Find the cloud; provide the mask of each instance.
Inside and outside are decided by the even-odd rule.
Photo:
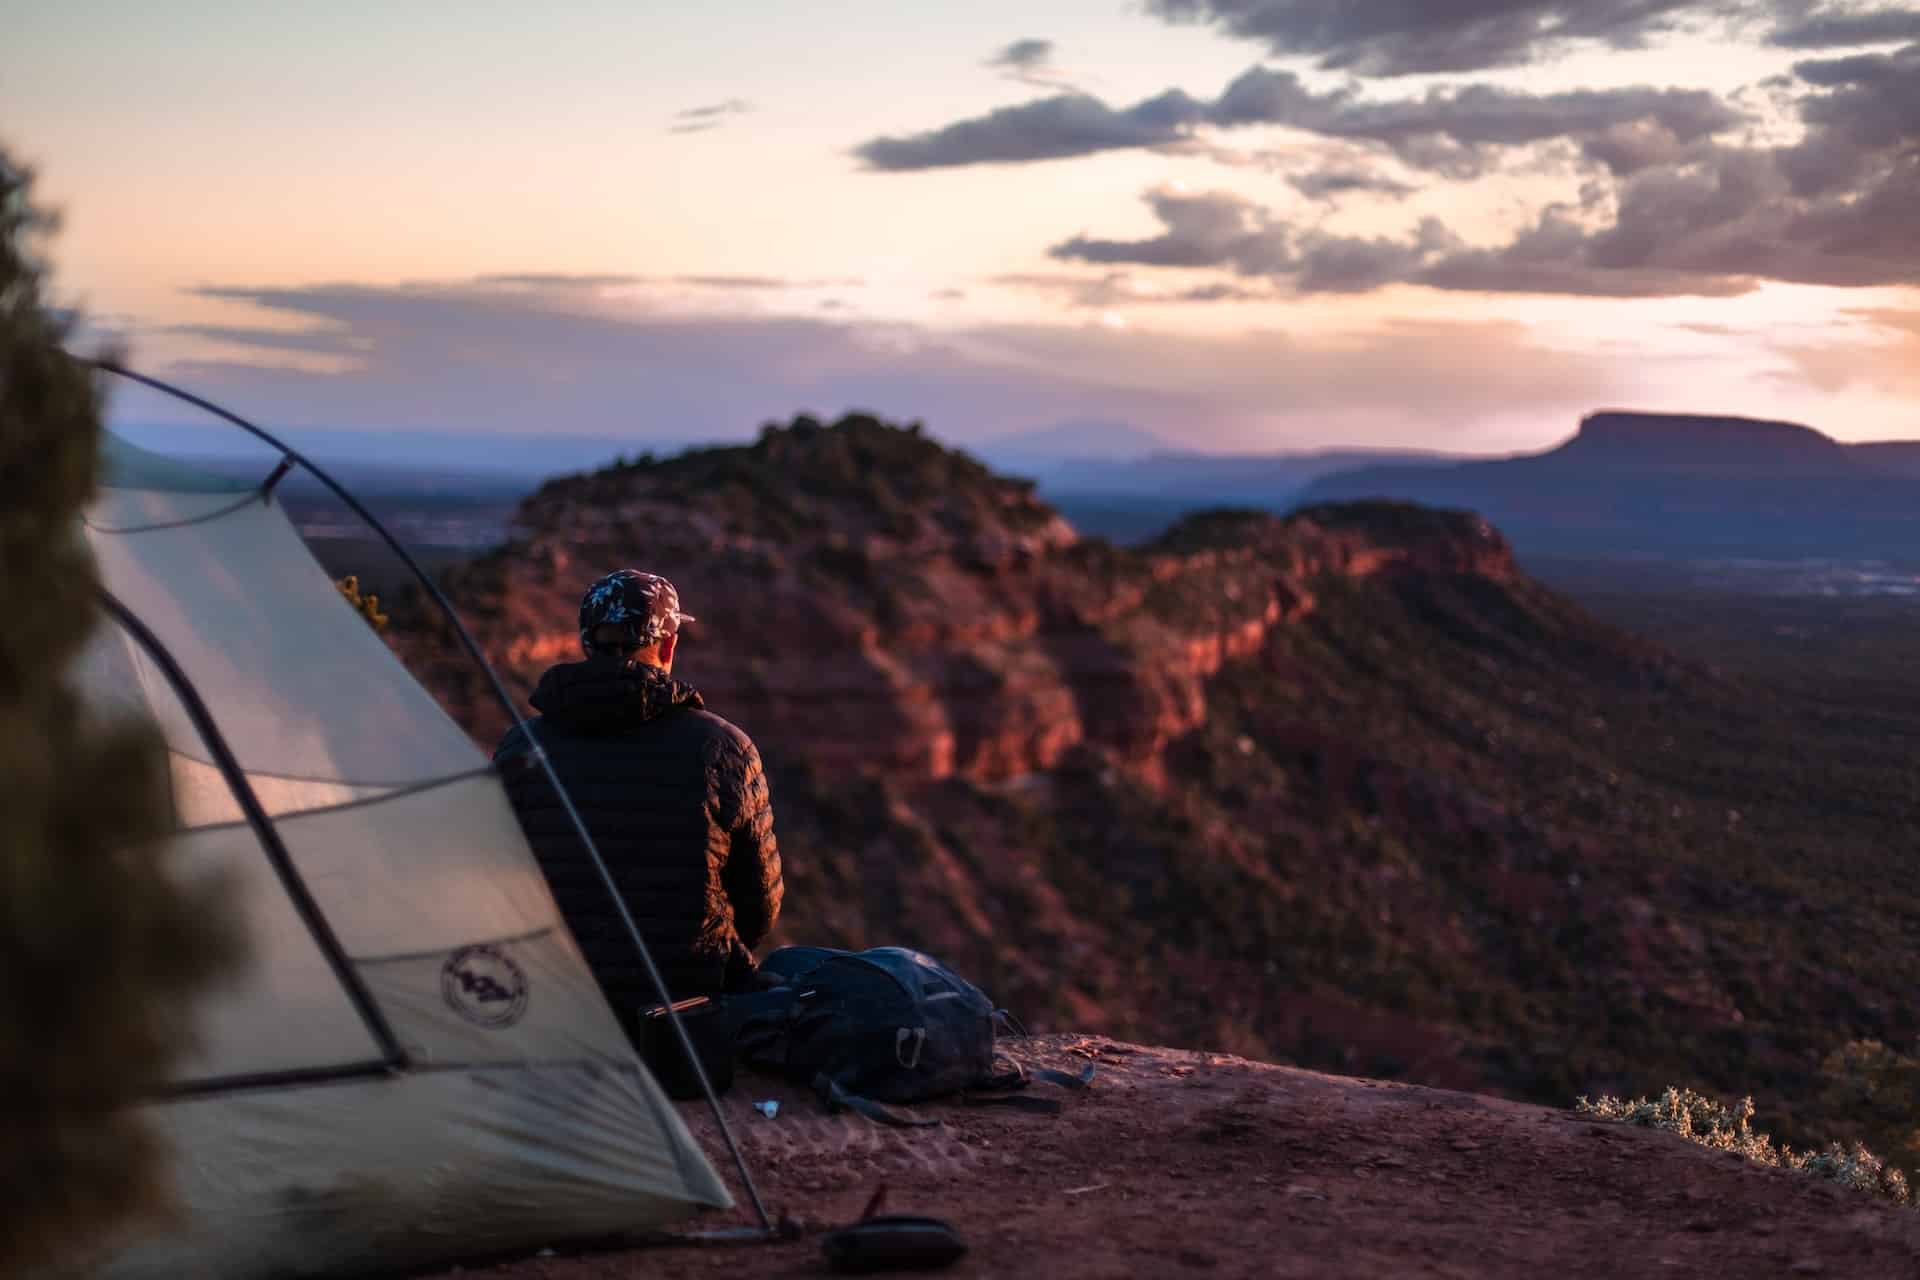
[[[1011,42],[985,61],[984,65],[1001,72],[1006,79],[1035,87],[1057,89],[1070,87],[1070,81],[1054,61],[1057,48],[1055,42],[1045,39],[1027,38]]]
[[[355,356],[363,354],[370,347],[370,340],[356,337],[350,330],[340,327],[322,327],[291,330],[205,324],[166,325],[160,332],[273,351],[322,355]]]
[[[1777,27],[1769,37],[1771,44],[1790,48],[1818,48],[1851,47],[1908,40],[1920,40],[1920,10],[1894,6],[1866,9],[1854,9],[1828,5]]]
[[[1300,224],[1227,191],[1196,197],[1155,190],[1146,199],[1165,229],[1159,235],[1122,241],[1082,233],[1052,246],[1055,259],[1102,264],[1226,269],[1305,292],[1356,292],[1398,282],[1446,290],[1624,297],[1739,294],[1766,280],[1843,287],[1920,283],[1920,43],[1894,51],[1803,61],[1794,66],[1804,136],[1788,146],[1729,146],[1718,136],[1731,123],[1727,107],[1708,96],[1639,90],[1530,96],[1477,87],[1391,104],[1339,103],[1317,128],[1393,147],[1404,164],[1471,163],[1478,150],[1566,130],[1594,168],[1577,201],[1538,208],[1530,224],[1503,244],[1472,245],[1432,219],[1400,237],[1357,239]],[[1314,194],[1314,172],[1290,176],[1295,188]],[[1414,145],[1443,147],[1439,158],[1417,155]],[[1423,119],[1436,131],[1415,133]]]
[[[1885,308],[1861,308],[1849,313],[1875,330],[1877,341],[1775,341],[1770,345],[1790,363],[1783,379],[1808,384],[1830,393],[1859,389],[1874,391],[1909,400],[1920,396],[1920,311]]]
[[[1158,189],[1145,197],[1165,231],[1139,241],[1074,236],[1048,250],[1055,259],[1105,264],[1229,269],[1242,276],[1264,276],[1303,292],[1356,292],[1400,282],[1453,290],[1623,297],[1676,295],[1727,296],[1748,291],[1761,280],[1844,286],[1920,283],[1920,222],[1910,212],[1920,206],[1920,166],[1911,156],[1862,189],[1809,197],[1796,196],[1781,151],[1724,150],[1688,166],[1651,168],[1621,183],[1610,220],[1594,226],[1587,211],[1556,204],[1544,208],[1531,225],[1502,246],[1471,247],[1434,219],[1426,219],[1409,238],[1360,240],[1297,227],[1242,197],[1222,191],[1189,196]]]
[[[560,289],[596,290],[642,283],[646,278],[627,274],[593,273],[536,273],[498,273],[481,275],[474,279],[477,284],[545,290]]]
[[[471,285],[493,287],[539,293],[574,292],[589,294],[611,289],[628,289],[651,286],[674,285],[717,290],[792,290],[831,287],[857,287],[865,282],[857,278],[798,278],[742,273],[692,274],[665,277],[618,273],[558,273],[524,272],[482,274],[472,278]],[[209,290],[209,296],[219,296],[218,291]]]
[[[1335,167],[1288,175],[1287,182],[1308,199],[1327,200],[1337,196],[1358,193],[1402,197],[1413,194],[1416,187],[1373,171],[1354,167]]]
[[[988,66],[1027,72],[1042,69],[1050,65],[1055,45],[1051,40],[1030,38],[1015,41],[1006,46],[987,62]]]
[[[1256,289],[1226,281],[1218,281],[1171,290],[1158,289],[1149,282],[1143,285],[1127,273],[1113,272],[1097,277],[1063,273],[1010,273],[990,277],[989,283],[1057,296],[1076,308],[1104,309],[1129,304],[1148,304],[1271,300],[1274,295],[1271,289]]]
[[[1347,87],[1316,93],[1291,72],[1254,67],[1235,78],[1213,102],[1200,102],[1177,88],[1118,110],[1087,94],[1065,94],[1007,107],[914,135],[870,139],[853,152],[871,169],[896,172],[982,164],[1020,163],[1125,150],[1187,145],[1199,127],[1285,126],[1328,137],[1383,146],[1410,165],[1466,178],[1485,171],[1495,150],[1567,137],[1582,138],[1645,122],[1684,144],[1730,129],[1742,121],[1742,113],[1705,91],[1640,87],[1535,94],[1488,85],[1436,88],[1416,98],[1367,102]]]
[[[1920,341],[1920,310],[1904,310],[1892,308],[1860,308],[1850,313],[1884,330]],[[1915,364],[1916,373],[1920,373],[1920,363]]]
[[[707,131],[721,127],[738,116],[753,112],[756,108],[751,102],[734,98],[708,105],[686,109],[676,113],[667,131],[674,134],[686,134]]]
[[[807,278],[794,278],[747,274],[699,274],[670,277],[672,283],[703,288],[730,290],[792,290],[837,287],[858,287],[866,283],[858,277]]]
[[[1654,37],[1747,7],[1722,0],[1424,0],[1420,3],[1361,3],[1350,0],[1148,0],[1147,12],[1172,23],[1213,25],[1232,37],[1261,42],[1275,55],[1309,55],[1324,69],[1383,76],[1445,72],[1469,72],[1538,62],[1582,43],[1617,48],[1641,48]]]
[[[362,355],[350,374],[227,359],[176,362],[159,373],[281,426],[511,433],[562,431],[643,447],[748,437],[760,421],[805,409],[828,415],[856,405],[901,419],[924,418],[945,438],[963,443],[1072,417],[1122,417],[1193,447],[1276,447],[1350,439],[1462,439],[1495,418],[1569,424],[1590,405],[1630,397],[1645,358],[1543,347],[1524,327],[1508,324],[1395,325],[1359,332],[1251,332],[1220,339],[1085,326],[983,326],[957,331],[807,317],[723,317],[594,311],[576,290],[535,294],[466,281],[393,286],[347,284],[220,291],[290,322],[342,332]]]
[[[1192,126],[1206,119],[1204,106],[1176,89],[1117,112],[1090,95],[1070,93],[991,111],[986,115],[906,137],[877,137],[857,146],[853,152],[869,169],[896,172],[989,163],[1017,163],[1088,155],[1106,151],[1141,148],[1182,139]]]
[[[1051,248],[1048,255],[1058,260],[1184,268],[1229,268],[1244,276],[1280,276],[1298,268],[1291,230],[1249,200],[1229,192],[1184,193],[1162,188],[1149,192],[1145,198],[1166,232],[1146,240],[1118,241],[1079,235]]]

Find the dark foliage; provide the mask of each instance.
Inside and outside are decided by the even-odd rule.
[[[99,395],[84,372],[61,353],[64,330],[46,309],[32,249],[49,224],[28,202],[28,177],[0,157],[0,797],[0,1089],[6,1116],[0,1150],[0,1273],[75,1260],[124,1219],[165,1207],[159,1150],[146,1122],[128,1106],[161,1084],[186,1042],[184,1003],[225,966],[233,946],[212,888],[184,888],[168,874],[157,843],[171,824],[163,748],[151,725],[90,718],[63,673],[98,620],[94,568],[78,535],[78,513],[93,491],[99,430]]]

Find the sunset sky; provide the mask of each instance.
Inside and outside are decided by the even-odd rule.
[[[1551,445],[1598,406],[1796,418],[1848,440],[1920,436],[1920,0],[1845,6],[1789,0],[1069,0],[1056,4],[658,3],[164,6],[73,0],[8,14],[0,57],[0,138],[66,220],[51,248],[58,295],[129,345],[134,362],[280,426],[595,436],[644,447],[746,437],[767,419],[867,407],[964,444],[1075,420],[1128,423],[1184,448],[1233,451],[1383,444],[1480,451]],[[122,396],[123,420],[180,417],[148,399]]]

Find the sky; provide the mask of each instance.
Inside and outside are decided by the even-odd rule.
[[[1063,423],[1127,425],[1182,449],[1247,452],[1372,445],[1491,452],[1549,447],[1598,407],[1793,418],[1849,441],[1920,435],[1920,0],[1429,0],[1065,0],[1059,4],[659,3],[266,5],[209,0],[186,6],[74,0],[9,14],[0,55],[0,144],[64,221],[47,248],[55,296],[87,318],[77,343],[120,342],[132,363],[263,421],[365,442],[396,431],[602,438],[638,449],[750,437],[766,420],[867,409],[967,446]],[[116,421],[182,421],[184,411],[142,393],[116,393]]]

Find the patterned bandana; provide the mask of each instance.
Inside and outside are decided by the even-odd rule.
[[[583,651],[590,656],[597,652],[591,636],[600,625],[621,625],[626,635],[622,648],[646,647],[679,630],[682,623],[697,620],[680,611],[677,590],[664,577],[631,569],[621,569],[605,575],[590,586],[582,600],[579,616],[580,638]]]

